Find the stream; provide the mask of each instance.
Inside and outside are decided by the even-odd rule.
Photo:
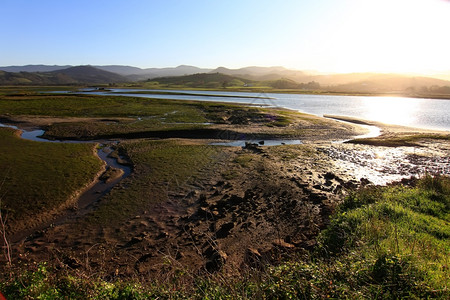
[[[16,126],[11,125],[7,125],[0,123],[0,127],[13,128],[13,129],[22,131],[21,138],[37,142],[62,143],[99,143],[101,147],[97,151],[98,156],[106,165],[106,171],[110,168],[121,170],[121,175],[111,180],[102,180],[98,177],[94,183],[84,190],[77,199],[76,205],[77,209],[75,213],[70,210],[68,210],[49,223],[39,226],[39,228],[34,228],[28,232],[24,233],[23,232],[18,236],[13,237],[14,242],[15,241],[22,239],[37,230],[45,228],[51,225],[51,224],[56,225],[63,223],[69,218],[75,215],[77,216],[85,214],[93,204],[106,194],[116,185],[131,174],[132,170],[131,166],[124,165],[119,163],[117,158],[111,157],[110,155],[113,151],[111,144],[118,143],[113,141],[76,141],[72,140],[68,141],[64,140],[49,140],[39,137],[44,134],[45,130],[33,130],[29,131],[21,129]]]

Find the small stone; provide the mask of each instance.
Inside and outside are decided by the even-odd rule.
[[[216,233],[217,234],[215,234],[217,238],[223,238],[227,237],[230,233],[230,231],[234,228],[235,224],[234,222],[230,222],[222,225]]]

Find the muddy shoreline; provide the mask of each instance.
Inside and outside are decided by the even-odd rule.
[[[266,262],[275,262],[287,255],[299,255],[315,247],[317,233],[327,226],[329,216],[344,195],[356,188],[372,184],[385,184],[392,181],[433,172],[450,175],[449,140],[420,140],[422,147],[402,147],[395,149],[363,145],[337,144],[330,142],[340,137],[333,136],[329,141],[306,139],[304,144],[296,145],[241,147],[224,147],[211,165],[205,165],[198,176],[168,191],[164,199],[142,208],[138,213],[128,216],[127,220],[112,224],[100,225],[91,220],[89,212],[104,204],[99,201],[50,226],[43,229],[14,245],[15,260],[22,263],[45,261],[61,269],[79,270],[88,273],[101,273],[105,279],[138,277],[145,281],[154,276],[169,276],[181,268],[190,272],[213,272],[221,270],[232,275],[249,267],[256,268]],[[182,139],[178,136],[172,141],[179,145],[204,144],[213,141],[204,139]],[[126,191],[127,185],[140,174],[135,174],[114,187],[115,191]]]
[[[97,173],[92,180],[83,187],[72,194],[61,206],[50,211],[46,211],[39,214],[38,219],[34,225],[27,224],[28,228],[24,229],[20,229],[19,225],[15,226],[15,232],[11,235],[9,239],[11,243],[19,243],[21,240],[32,237],[35,233],[46,229],[46,228],[62,224],[70,218],[83,215],[90,211],[90,207],[122,180],[129,176],[132,171],[131,166],[119,163],[119,159],[123,163],[127,161],[122,157],[112,157],[111,155],[115,150],[110,146],[103,144],[95,143],[93,149],[93,155],[103,162],[103,166]],[[24,139],[41,142],[56,142],[63,143],[68,141],[52,141],[41,138],[39,135],[44,132],[40,129],[32,131],[28,131],[20,128],[14,125],[5,125],[0,122],[0,127],[9,127],[17,130],[17,136]]]

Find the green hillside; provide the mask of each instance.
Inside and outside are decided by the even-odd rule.
[[[99,84],[120,83],[127,82],[128,79],[118,74],[106,71],[90,66],[78,66],[50,72],[12,72],[0,71],[0,85],[69,85],[92,84]]]

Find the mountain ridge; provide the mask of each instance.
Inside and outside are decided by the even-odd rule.
[[[166,82],[187,82],[198,87],[202,87],[202,82],[217,88],[229,86],[231,81],[237,88],[241,83],[242,87],[255,84],[270,86],[277,89],[300,89],[337,92],[364,93],[427,92],[431,91],[448,94],[450,87],[450,81],[426,76],[413,76],[391,73],[376,73],[312,74],[297,70],[291,70],[281,66],[267,67],[252,66],[236,69],[231,69],[224,67],[219,67],[215,69],[208,69],[187,65],[180,65],[176,67],[162,68],[152,68],[142,69],[137,67],[118,65],[96,66],[86,65],[88,66],[27,65],[22,67],[18,66],[0,67],[0,85],[50,85],[103,84],[110,84],[143,81],[156,81],[161,78]],[[197,74],[222,74],[232,77],[220,76],[194,76],[190,78],[182,77]],[[35,72],[28,72],[24,70],[38,70]],[[6,70],[14,70],[19,72],[10,72]],[[53,70],[44,73],[43,70]],[[172,80],[171,77],[181,77]],[[216,82],[210,79],[217,78]]]
[[[19,72],[9,72],[0,70],[0,85],[69,85],[92,84],[99,84],[122,83],[130,81],[125,77],[115,73],[109,72],[90,66],[76,66],[63,69],[59,69],[48,72],[27,72],[23,71]]]

